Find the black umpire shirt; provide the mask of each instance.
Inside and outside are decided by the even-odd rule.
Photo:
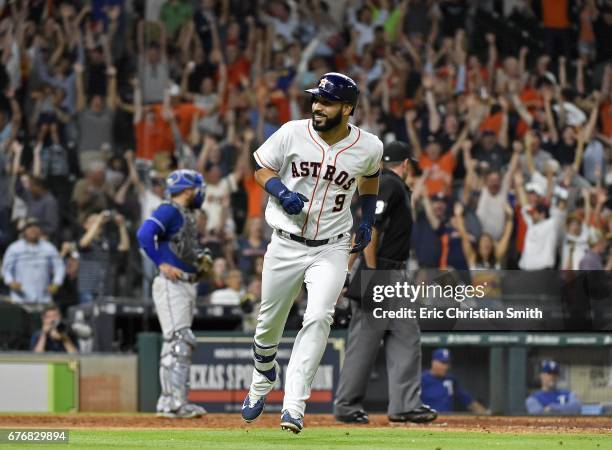
[[[377,259],[383,259],[401,262],[405,262],[409,257],[412,223],[410,191],[403,180],[391,170],[383,169],[380,180],[379,190],[376,207],[375,226],[378,232],[378,240]]]

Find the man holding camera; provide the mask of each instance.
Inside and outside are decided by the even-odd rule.
[[[113,295],[115,290],[119,258],[130,250],[130,242],[125,219],[122,215],[113,210],[105,210],[97,214],[91,214],[87,216],[83,224],[83,233],[78,242],[78,246],[80,262],[77,282],[80,304],[90,303],[100,296],[105,295]]]
[[[62,320],[62,316],[58,307],[52,304],[48,304],[44,309],[42,315],[42,329],[37,331],[32,335],[30,348],[36,353],[51,352],[58,352],[77,353],[78,351],[75,339],[70,333],[66,324]]]

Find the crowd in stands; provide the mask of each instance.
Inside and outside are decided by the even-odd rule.
[[[201,244],[208,246],[215,257],[213,277],[199,286],[199,294],[218,304],[237,304],[245,298],[256,303],[260,292],[262,263],[270,232],[262,218],[267,194],[255,184],[252,152],[285,122],[310,116],[310,96],[304,92],[325,72],[338,71],[355,78],[362,90],[353,123],[389,142],[398,139],[410,143],[416,160],[407,182],[411,188],[414,214],[412,267],[471,269],[509,269],[612,270],[611,150],[612,146],[612,0],[251,0],[15,0],[0,4],[0,250],[4,293],[16,303],[55,301],[63,306],[94,301],[101,296],[148,297],[156,268],[139,253],[134,235],[140,224],[164,199],[164,179],[174,168],[193,168],[203,173],[208,187],[198,226]]]

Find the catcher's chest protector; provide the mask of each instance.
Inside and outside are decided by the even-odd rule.
[[[183,207],[173,202],[165,202],[172,205],[182,215],[182,225],[178,232],[171,237],[170,242],[170,248],[175,255],[183,262],[194,267],[198,265],[198,257],[201,252],[200,246],[197,237],[197,230],[195,214],[192,210]]]

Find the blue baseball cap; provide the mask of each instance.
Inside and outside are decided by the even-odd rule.
[[[437,360],[441,362],[446,364],[450,363],[451,358],[450,353],[450,351],[446,348],[437,348],[432,354],[432,360]]]
[[[553,360],[542,360],[540,364],[540,373],[557,374],[559,374],[559,366],[557,362]]]

